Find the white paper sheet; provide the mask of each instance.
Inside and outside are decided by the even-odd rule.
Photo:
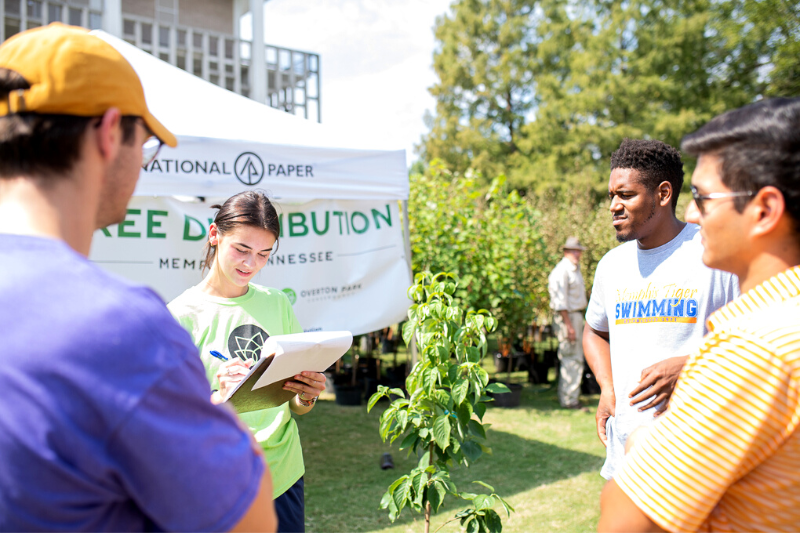
[[[330,332],[315,332],[272,336],[268,338],[262,349],[262,357],[275,353],[273,361],[253,387],[253,390],[260,388],[284,379],[290,378],[304,371],[322,372],[328,368],[345,353],[351,347],[353,339],[351,332],[347,331],[332,331]]]

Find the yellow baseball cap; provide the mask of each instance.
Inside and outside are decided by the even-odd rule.
[[[12,91],[6,101],[0,100],[0,116],[19,113],[59,114],[88,117],[101,116],[110,108],[115,107],[125,116],[140,116],[151,131],[163,142],[171,147],[177,146],[177,139],[148,110],[139,77],[125,58],[111,45],[83,28],[55,23],[15,35],[0,46],[0,67],[17,72],[28,82],[31,88]]]

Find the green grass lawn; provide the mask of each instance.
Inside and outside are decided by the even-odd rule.
[[[499,507],[506,532],[557,531],[595,531],[599,515],[599,495],[603,482],[599,474],[605,452],[595,433],[593,409],[597,404],[597,397],[583,398],[584,404],[593,408],[591,413],[559,409],[554,385],[526,385],[523,391],[521,406],[513,409],[489,408],[484,421],[493,424],[488,432],[488,444],[493,448],[493,456],[484,455],[469,469],[458,467],[452,471],[453,480],[462,491],[481,492],[481,487],[469,484],[469,480],[476,479],[489,483],[517,509],[508,519]],[[336,405],[331,394],[325,393],[311,414],[297,418],[303,446],[306,469],[306,526],[310,533],[382,531],[386,533],[423,532],[423,516],[406,509],[393,525],[385,512],[378,508],[381,497],[390,484],[413,467],[416,458],[408,458],[394,446],[382,443],[378,435],[378,418],[389,403],[379,403],[369,415],[365,407],[345,407]],[[457,501],[450,497],[432,521],[432,532],[462,508]],[[379,467],[383,452],[392,453],[396,469],[383,471]],[[442,533],[460,531],[455,521],[443,528]],[[524,382],[524,373],[514,373],[513,382]]]

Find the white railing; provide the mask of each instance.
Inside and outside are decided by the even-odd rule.
[[[172,64],[212,83],[248,97],[250,96],[251,78],[251,42],[239,39],[234,36],[201,29],[160,23],[146,18],[123,14],[123,38],[130,43]],[[319,55],[306,52],[265,45],[267,80],[266,105],[321,122],[320,96]]]
[[[125,40],[159,58],[217,85],[247,97],[251,94],[252,77],[251,66],[251,42],[239,39],[234,36],[201,29],[165,23],[148,18],[123,13],[122,32]],[[266,105],[321,122],[320,94],[320,59],[318,54],[265,45],[265,65],[267,81]],[[41,0],[0,0],[0,13],[3,23],[0,27],[0,42],[21,31],[56,21],[100,30],[102,23],[102,0],[67,0],[62,2]]]

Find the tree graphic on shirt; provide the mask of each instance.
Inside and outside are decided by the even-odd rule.
[[[240,358],[242,360],[249,360],[258,361],[264,344],[269,335],[263,329],[256,325],[250,324],[247,324],[236,327],[230,334],[228,340],[228,350],[231,356]]]

